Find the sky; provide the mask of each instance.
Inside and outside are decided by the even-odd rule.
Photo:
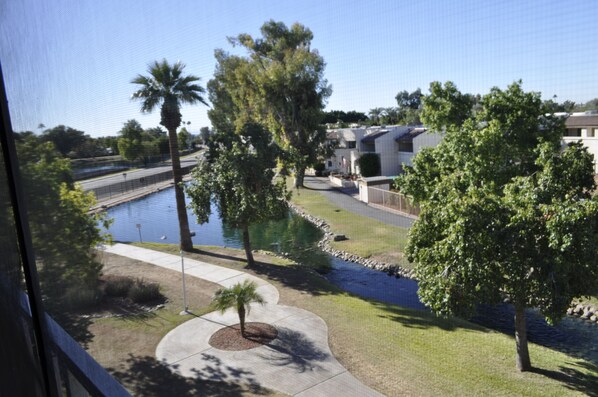
[[[580,103],[598,97],[598,26],[596,19],[598,4],[594,1],[436,1],[353,1],[349,0],[277,1],[32,0],[10,1],[0,1],[0,57],[14,130],[41,132],[40,122],[49,128],[61,124],[81,130],[94,137],[116,135],[128,119],[137,119],[145,129],[159,125],[159,110],[151,114],[140,114],[140,104],[130,99],[136,87],[129,82],[138,74],[146,74],[148,64],[154,60],[183,61],[186,65],[185,72],[201,77],[200,84],[205,88],[215,69],[214,49],[220,48],[243,56],[243,51],[230,45],[226,38],[245,32],[259,38],[261,25],[271,19],[290,25],[298,21],[314,33],[312,45],[326,60],[325,76],[333,90],[325,109],[368,112],[371,108],[395,106],[398,91],[420,89],[426,94],[431,81],[453,81],[462,92],[485,94],[493,87],[503,88],[521,78],[524,90],[541,92],[545,100],[557,96],[558,101],[570,100]],[[192,133],[209,124],[206,105],[183,106],[182,115]]]

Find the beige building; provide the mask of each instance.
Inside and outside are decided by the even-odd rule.
[[[593,154],[595,159],[594,166],[594,172],[598,175],[598,164],[596,160],[598,160],[598,111],[594,110],[592,111],[573,113],[568,116],[565,123],[566,131],[563,137],[563,143],[565,144],[576,141],[580,141],[588,148],[589,152]]]

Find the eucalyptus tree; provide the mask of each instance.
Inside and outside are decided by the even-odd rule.
[[[238,119],[238,127],[249,120],[262,124],[273,133],[277,142],[286,152],[286,162],[295,169],[295,186],[302,186],[305,169],[316,161],[324,146],[326,132],[321,125],[325,104],[331,93],[331,88],[324,77],[325,62],[322,56],[315,50],[311,49],[313,33],[303,25],[296,23],[289,28],[283,23],[270,20],[261,27],[262,38],[254,38],[247,34],[241,34],[230,40],[232,44],[245,48],[250,56],[238,60],[237,74],[238,89],[230,92],[231,98],[237,107],[245,109],[247,115],[251,120]]]
[[[580,143],[572,144],[561,151],[560,140],[564,129],[563,120],[547,114],[539,93],[525,93],[518,82],[503,90],[495,88],[481,100],[481,109],[473,116],[467,99],[450,82],[443,85],[432,83],[431,92],[424,100],[422,117],[427,125],[445,129],[445,137],[437,147],[422,150],[398,180],[401,191],[414,197],[421,205],[421,214],[410,231],[406,250],[409,260],[415,263],[421,301],[440,314],[471,314],[479,303],[497,303],[508,297],[515,310],[515,335],[518,370],[531,370],[526,331],[525,308],[537,307],[550,324],[560,320],[574,297],[594,293],[598,287],[598,201],[594,195],[593,157]]]
[[[132,94],[132,99],[141,100],[141,112],[151,112],[159,107],[161,118],[160,124],[164,126],[168,132],[173,175],[180,234],[180,248],[185,251],[191,251],[193,248],[186,210],[178,145],[177,128],[181,125],[182,117],[180,110],[183,104],[193,104],[200,103],[207,104],[202,95],[205,90],[197,82],[200,78],[193,75],[183,75],[185,65],[179,61],[171,65],[165,60],[155,61],[148,65],[148,75],[138,75],[131,82],[141,87]]]

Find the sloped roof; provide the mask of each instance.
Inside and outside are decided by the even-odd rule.
[[[594,114],[593,115],[589,115],[571,116],[566,119],[565,124],[567,128],[585,127],[594,126],[598,126],[598,115]]]
[[[380,130],[373,133],[367,135],[363,138],[361,140],[362,143],[369,143],[373,142],[378,138],[384,135],[390,131],[386,130]]]
[[[428,129],[424,128],[412,128],[400,135],[395,138],[395,141],[398,142],[405,143],[409,143],[413,142],[413,139],[423,133]]]

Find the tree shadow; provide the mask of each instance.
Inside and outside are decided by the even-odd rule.
[[[532,368],[531,372],[542,375],[565,384],[565,387],[571,390],[580,392],[591,397],[598,397],[598,366],[584,361],[578,361],[574,363],[566,363],[570,366],[561,366],[559,371],[550,370],[538,368]]]
[[[89,327],[91,324],[91,318],[83,317],[77,314],[73,314],[66,312],[53,311],[50,315],[68,334],[84,348],[87,349],[89,344],[94,339],[94,334],[89,331]]]
[[[150,356],[136,356],[131,354],[125,363],[120,364],[118,368],[111,368],[107,369],[134,395],[145,396],[181,396],[185,397],[200,396],[241,396],[248,392],[260,395],[270,395],[271,391],[262,387],[251,377],[251,373],[224,366],[220,360],[213,356],[203,355],[209,364],[200,370],[193,370],[193,377],[186,377],[172,371],[178,369],[177,365],[170,366]]]
[[[306,292],[315,296],[324,295],[337,294],[343,292],[341,289],[333,285],[312,269],[298,263],[282,266],[255,260],[257,261],[251,266],[246,266],[243,270],[249,271],[257,276],[263,276],[276,281],[287,287]],[[233,262],[247,262],[245,258],[226,254],[203,251],[198,249],[194,249],[193,253],[203,256],[213,257]],[[203,260],[199,257],[198,260]]]
[[[464,329],[479,332],[490,332],[488,328],[478,325],[457,317],[444,317],[436,315],[428,310],[421,310],[406,308],[402,306],[371,300],[371,304],[377,308],[382,310],[388,314],[382,315],[378,317],[391,320],[399,323],[406,327],[418,329],[438,328],[447,331],[453,331],[459,329]]]
[[[259,353],[259,356],[277,366],[282,366],[289,367],[298,372],[313,371],[322,367],[317,363],[330,359],[330,354],[316,346],[311,339],[306,338],[304,334],[284,327],[277,327],[278,333],[277,338],[270,343],[266,345],[269,349],[267,354]]]

